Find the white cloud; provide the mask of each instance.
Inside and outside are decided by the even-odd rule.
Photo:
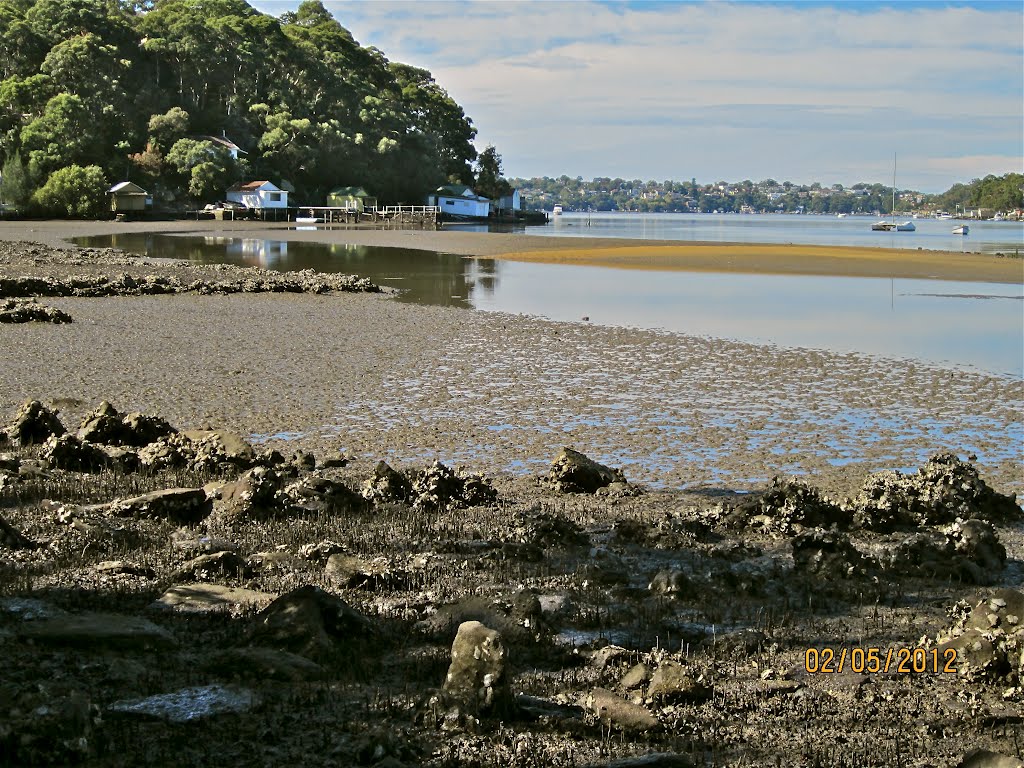
[[[1022,170],[1024,137],[1024,48],[1020,34],[1024,13],[994,7],[898,6],[867,11],[839,4],[835,7],[731,3],[657,3],[640,8],[592,2],[328,2],[324,4],[363,45],[377,45],[390,58],[428,68],[474,120],[481,144],[495,143],[509,175],[619,175],[648,178],[740,179],[769,177],[824,183],[886,180],[894,151],[900,156],[899,185],[937,191],[976,176]],[[298,3],[256,3],[261,10],[279,14]]]

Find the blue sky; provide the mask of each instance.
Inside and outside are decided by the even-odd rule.
[[[988,174],[1024,172],[1024,2],[640,2],[467,0],[451,2],[377,0],[323,3],[362,45],[377,45],[390,59],[429,69],[479,128],[478,147],[496,145],[507,176],[598,176],[703,182],[774,179],[805,183],[891,182],[895,153],[898,186],[935,193]],[[297,7],[299,1],[250,1],[257,9],[275,16]]]

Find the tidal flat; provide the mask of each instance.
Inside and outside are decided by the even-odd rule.
[[[889,360],[395,302],[385,294],[306,290],[250,292],[261,271],[151,260],[111,251],[56,249],[7,243],[0,250],[0,278],[110,278],[128,295],[38,297],[74,322],[0,325],[0,426],[13,423],[24,400],[39,399],[72,434],[107,400],[121,412],[159,416],[178,431],[230,432],[252,448],[198,455],[199,437],[132,447],[137,463],[72,466],[51,446],[8,438],[0,512],[9,529],[0,545],[0,643],[17,670],[3,682],[8,711],[0,758],[9,764],[200,765],[227,755],[264,765],[956,765],[975,747],[1021,757],[1020,615],[1024,531],[1013,495],[1022,493],[1022,383],[1017,379]],[[807,649],[937,649],[973,631],[988,644],[985,659],[963,652],[950,672],[807,672]],[[444,682],[458,628],[474,619],[500,634],[499,683],[480,684],[497,698],[467,701]],[[551,473],[564,446],[622,472],[596,493],[565,490]],[[114,502],[172,488],[203,490],[203,514],[181,517]],[[230,291],[145,293],[153,275],[179,283],[242,286]],[[271,603],[298,600],[297,637],[277,629]],[[171,696],[196,716],[176,720],[154,696]],[[383,496],[384,462],[409,484]],[[196,610],[165,608],[190,590]],[[97,623],[118,640],[96,641]],[[435,233],[393,233],[398,240]]]

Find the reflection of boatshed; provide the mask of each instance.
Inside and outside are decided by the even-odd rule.
[[[111,210],[118,213],[136,211],[143,211],[152,205],[152,199],[147,191],[130,181],[124,181],[113,186],[107,191],[111,198]]]
[[[332,207],[344,208],[361,212],[367,209],[375,208],[377,204],[376,198],[368,194],[363,187],[340,187],[327,194],[327,206]]]
[[[251,209],[274,208],[288,208],[288,192],[267,181],[252,181],[242,184],[238,184],[227,190],[226,197],[227,201],[240,203]]]

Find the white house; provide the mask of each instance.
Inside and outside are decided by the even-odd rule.
[[[238,160],[238,154],[248,154],[224,135],[220,136],[208,135],[193,135],[191,138],[198,140],[211,142],[227,151],[233,160]]]
[[[451,185],[438,188],[434,193],[427,196],[427,205],[433,205],[438,207],[441,214],[447,216],[455,218],[488,218],[490,206],[490,199],[476,195],[469,186]]]
[[[281,189],[268,181],[252,181],[246,183],[238,184],[226,191],[226,197],[228,201],[240,203],[251,209],[270,208],[288,208],[288,192]]]

